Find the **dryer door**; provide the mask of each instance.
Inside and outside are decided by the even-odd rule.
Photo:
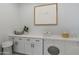
[[[61,52],[60,51],[56,46],[50,46],[48,49],[48,53],[52,55],[57,55]]]

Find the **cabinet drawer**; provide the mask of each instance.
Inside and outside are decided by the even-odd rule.
[[[25,40],[25,41],[29,41],[28,42],[32,40],[29,38],[21,38]]]

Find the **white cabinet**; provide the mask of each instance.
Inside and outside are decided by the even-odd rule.
[[[42,39],[34,38],[23,38],[26,40],[25,43],[25,52],[26,54],[35,55],[42,55]]]
[[[65,55],[79,55],[79,42],[75,41],[65,41]]]
[[[21,38],[17,37],[15,37],[14,40],[14,45],[13,49],[14,47],[14,52],[23,53],[24,55],[25,51],[25,43],[24,45],[25,40]]]
[[[42,39],[38,39],[34,38],[35,39],[31,39],[31,43],[32,51],[33,55],[42,55],[42,49],[43,51],[42,46]]]
[[[25,40],[25,44],[24,42],[25,45],[25,49],[24,47],[25,51],[25,54],[31,55],[32,53],[31,43],[31,39],[29,38],[22,38]]]
[[[14,37],[10,38],[13,39],[14,43],[14,52],[16,52],[30,55],[42,55],[42,49],[43,51],[42,44],[42,39],[38,38],[34,38],[22,37]]]

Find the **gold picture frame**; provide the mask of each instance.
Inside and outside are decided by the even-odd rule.
[[[36,6],[34,6],[34,24],[37,25],[57,25],[58,23],[58,10],[57,3],[51,3],[53,4],[48,4]]]

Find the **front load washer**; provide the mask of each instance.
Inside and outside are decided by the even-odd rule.
[[[53,39],[44,39],[44,55],[59,55],[59,54],[63,55],[65,51],[64,50],[64,41],[57,40]]]
[[[64,40],[63,38],[63,40],[57,39],[44,39],[44,55],[79,55],[79,41],[68,40]]]

